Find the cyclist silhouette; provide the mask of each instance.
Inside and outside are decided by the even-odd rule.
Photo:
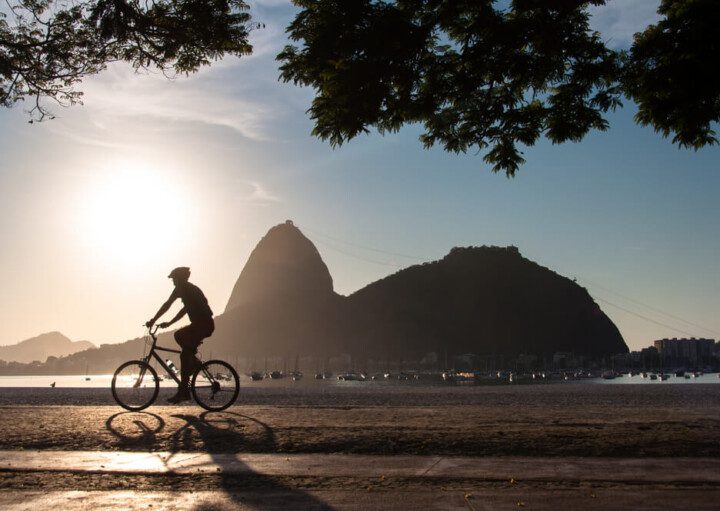
[[[200,361],[196,358],[197,350],[203,339],[212,335],[214,328],[213,314],[203,293],[200,288],[189,282],[190,271],[189,267],[177,267],[167,277],[172,279],[175,288],[169,298],[160,308],[154,317],[145,323],[148,328],[152,327],[158,319],[169,309],[176,299],[180,298],[183,303],[183,307],[172,320],[158,324],[159,328],[166,328],[181,319],[186,313],[189,317],[191,324],[177,330],[174,335],[176,341],[181,348],[181,383],[176,394],[167,401],[174,404],[190,399],[189,381],[194,371],[200,366]]]

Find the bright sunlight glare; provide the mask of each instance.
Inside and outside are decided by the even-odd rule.
[[[150,166],[131,162],[123,162],[115,165],[106,172],[99,173],[90,185],[80,211],[83,230],[94,257],[100,258],[103,262],[135,267],[154,263],[185,245],[191,228],[190,201],[186,200],[184,191],[166,174]]]

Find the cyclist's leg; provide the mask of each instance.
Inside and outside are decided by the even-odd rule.
[[[175,333],[175,339],[177,343],[182,349],[180,358],[181,362],[181,381],[178,393],[175,397],[171,398],[171,402],[177,402],[181,400],[186,400],[190,398],[190,380],[195,371],[199,368],[201,364],[197,357],[197,350],[203,339],[210,336],[214,330],[214,323],[211,317],[206,320],[197,321],[185,327],[178,329]]]
[[[193,339],[184,343],[181,354],[181,380],[185,386],[189,386],[189,382],[192,375],[200,366],[201,363],[197,357],[197,352],[201,341]]]
[[[196,327],[195,329],[192,324],[175,331],[175,339],[177,343],[182,349],[180,357],[181,366],[180,370],[181,376],[181,381],[177,397],[181,397],[185,399],[189,399],[189,383],[192,375],[199,363],[196,356],[198,347],[201,340],[198,335]]]
[[[185,327],[178,330],[175,335],[176,341],[183,349],[183,353],[188,352],[185,356],[191,370],[190,375],[201,365],[200,360],[196,357],[199,346],[203,341],[203,339],[210,337],[214,331],[214,322],[212,318],[198,320]],[[181,357],[182,363],[186,362]]]

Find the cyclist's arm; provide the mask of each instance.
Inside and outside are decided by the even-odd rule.
[[[169,298],[160,308],[154,317],[146,323],[146,326],[151,327],[157,320],[160,317],[166,313],[178,297],[175,291],[173,291]],[[173,322],[177,320],[176,318]]]
[[[173,319],[167,322],[165,322],[161,324],[161,328],[166,328],[181,319],[187,312],[186,308],[184,306],[176,315]]]

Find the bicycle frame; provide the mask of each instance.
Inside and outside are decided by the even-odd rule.
[[[181,350],[173,349],[160,346],[157,345],[157,332],[160,327],[156,326],[149,330],[149,334],[153,340],[150,350],[147,356],[142,359],[145,362],[149,364],[151,359],[154,358],[170,377],[179,385],[182,383],[178,376],[157,353],[157,351],[162,351],[181,354]],[[203,368],[203,374],[209,381],[214,382],[214,377]],[[136,383],[135,386],[139,386],[144,378],[144,374],[141,374]]]
[[[163,351],[180,354],[181,350],[172,349],[163,347],[157,345],[157,335],[158,327],[156,326],[149,330],[149,334],[153,340],[150,350],[147,356],[142,359],[145,362],[149,364],[151,359],[154,358],[170,377],[179,385],[181,382],[177,375],[165,362],[157,353],[157,351]],[[137,385],[139,385],[145,375],[143,374],[138,380]]]

